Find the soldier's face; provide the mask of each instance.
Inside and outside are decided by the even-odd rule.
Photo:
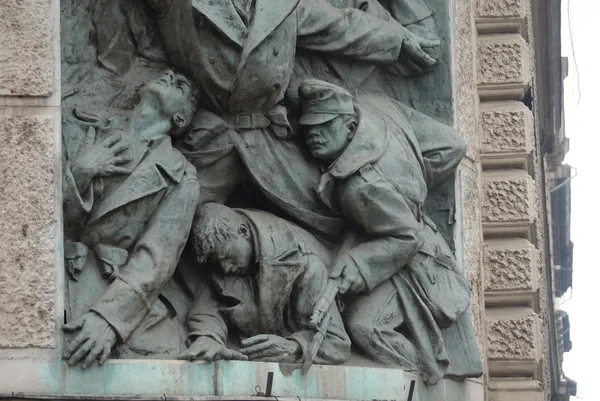
[[[140,97],[150,97],[157,106],[157,109],[166,116],[171,117],[180,112],[184,109],[189,106],[192,101],[192,84],[186,77],[169,70],[156,79],[150,82],[144,87],[140,93]]]
[[[215,255],[222,270],[226,275],[238,275],[242,276],[246,274],[251,263],[252,251],[252,245],[249,237],[245,235],[240,231],[227,241],[222,241],[215,244]]]
[[[314,157],[323,160],[334,160],[340,156],[347,146],[351,139],[351,130],[347,122],[347,117],[341,115],[331,120],[320,125],[306,126],[306,139],[309,150]]]

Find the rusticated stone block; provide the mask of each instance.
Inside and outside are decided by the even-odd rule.
[[[0,96],[48,96],[52,94],[53,72],[54,61],[53,52],[53,35],[59,33],[53,32],[52,19],[50,10],[51,0],[1,0],[0,5],[0,66],[1,75],[0,84]]]
[[[489,17],[521,17],[524,13],[523,0],[478,0],[476,3],[476,18]]]
[[[496,291],[526,289],[533,289],[537,287],[537,279],[536,275],[539,253],[531,243],[524,239],[516,239],[512,240],[494,240],[486,242],[483,255],[485,271],[485,287],[486,291]]]
[[[54,143],[55,117],[51,115],[21,115],[17,116],[0,116],[0,170],[3,174],[0,195],[0,348],[24,348],[28,347],[51,348],[56,346],[55,305],[57,294],[56,242],[57,222],[56,213],[57,207],[55,183],[55,158]]]
[[[509,239],[496,239],[486,241],[483,252],[485,301],[489,305],[520,305],[533,306],[538,285],[537,271],[539,262],[539,253],[529,241],[521,238],[513,238]]]
[[[487,166],[516,166],[525,167],[533,148],[533,116],[531,112],[523,103],[514,101],[492,102],[482,104],[480,113],[481,135],[482,163]]]
[[[482,35],[478,40],[477,62],[478,82],[479,91],[482,98],[495,98],[518,99],[522,98],[531,78],[528,65],[528,46],[522,36],[517,34],[506,34],[504,35]]]
[[[538,376],[541,344],[540,335],[540,329],[541,323],[539,318],[531,308],[521,307],[510,307],[506,308],[486,308],[487,326],[487,351],[489,372],[493,377],[530,376]]]
[[[533,181],[526,171],[513,169],[515,170],[500,170],[484,172],[482,218],[485,233],[490,234],[511,234],[530,236],[531,225],[534,221],[536,198]]]

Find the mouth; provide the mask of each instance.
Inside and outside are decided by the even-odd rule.
[[[324,139],[311,139],[308,141],[308,145],[311,147],[319,147],[324,145],[327,144],[328,141]]]

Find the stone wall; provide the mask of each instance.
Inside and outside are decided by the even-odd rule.
[[[32,355],[55,358],[58,352],[59,326],[62,321],[62,265],[61,248],[62,238],[60,192],[61,174],[60,157],[60,91],[59,0],[8,0],[0,2],[0,138],[0,169],[4,173],[0,195],[0,356],[3,360],[11,358],[26,358]]]

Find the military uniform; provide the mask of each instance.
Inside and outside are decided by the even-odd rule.
[[[302,362],[307,354],[315,331],[309,327],[309,321],[316,303],[327,282],[328,273],[327,266],[331,261],[331,253],[309,233],[293,224],[266,212],[250,210],[236,210],[249,221],[258,268],[256,274],[244,276],[226,275],[214,273],[210,282],[211,288],[204,291],[196,301],[189,314],[189,338],[192,342],[197,336],[207,336],[229,347],[230,329],[241,340],[260,334],[273,334],[296,341],[302,349],[302,358],[297,362]],[[337,306],[333,304],[329,311],[332,318],[326,330],[326,334],[314,362],[318,364],[342,364],[350,358],[350,342]]]
[[[71,318],[76,318],[90,310],[102,316],[116,332],[120,345],[117,350],[121,357],[132,358],[151,355],[155,358],[176,358],[184,343],[185,333],[176,315],[177,306],[180,290],[171,291],[175,285],[171,280],[179,258],[186,243],[199,195],[199,187],[195,168],[171,144],[171,139],[167,134],[151,140],[142,141],[110,124],[97,130],[95,143],[117,132],[123,136],[120,142],[130,144],[128,152],[134,160],[124,166],[132,169],[131,174],[120,174],[105,178],[95,178],[84,194],[80,192],[71,171],[70,162],[66,163],[63,180],[64,210],[66,231],[65,260],[71,277],[68,287]],[[96,130],[91,127],[88,135],[93,135]],[[163,295],[170,292],[172,297]]]
[[[359,122],[355,134],[341,156],[326,168],[317,190],[321,200],[337,213],[353,222],[362,238],[345,253],[356,266],[367,288],[365,292],[347,301],[346,324],[352,339],[370,358],[385,364],[423,372],[425,381],[434,383],[441,379],[449,363],[442,330],[452,325],[469,307],[470,291],[466,280],[457,268],[453,254],[433,223],[421,212],[428,188],[452,174],[465,153],[465,142],[452,130],[388,98],[370,95],[359,96],[347,107],[351,95],[341,88],[321,81],[308,80],[300,88],[303,112],[300,122],[305,125],[317,125],[343,114],[356,113]],[[432,129],[430,138],[415,135],[410,120],[421,121]],[[479,375],[481,368],[475,366],[472,375]],[[465,347],[477,347],[474,340]]]
[[[230,133],[237,152],[250,176],[268,199],[296,220],[325,234],[336,236],[342,225],[321,203],[312,189],[319,179],[318,165],[310,161],[294,141],[290,140],[291,132],[285,108],[281,104],[293,73],[296,47],[340,55],[375,63],[393,63],[399,58],[405,30],[398,23],[386,22],[354,9],[342,10],[334,7],[325,0],[256,0],[254,7],[243,7],[252,3],[227,0],[154,0],[166,52],[174,65],[193,79],[202,89],[207,108],[219,115],[232,129]],[[237,175],[236,165],[229,169]]]

